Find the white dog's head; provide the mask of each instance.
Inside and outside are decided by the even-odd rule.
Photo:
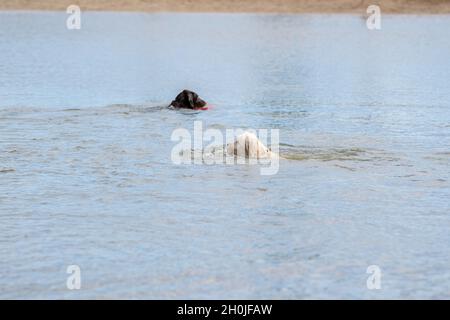
[[[230,155],[234,155],[240,157],[250,158],[257,159],[265,159],[272,158],[276,155],[260,141],[255,134],[249,132],[245,132],[236,138],[234,142],[227,145],[227,153]]]

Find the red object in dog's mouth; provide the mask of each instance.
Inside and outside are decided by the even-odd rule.
[[[207,110],[212,108],[212,105],[208,104],[204,105],[206,106],[200,108],[196,108],[196,110]]]

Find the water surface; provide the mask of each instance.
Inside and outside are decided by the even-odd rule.
[[[339,298],[450,298],[450,169],[450,36],[450,16],[383,16],[381,31],[367,31],[364,18],[348,15],[156,14],[120,13],[83,13],[81,31],[66,30],[66,13],[1,12],[0,24],[0,298]],[[195,165],[175,166],[170,159],[172,130],[182,127],[191,130],[195,120],[203,121],[204,128],[263,128],[280,130],[281,152],[285,157],[276,176],[262,176],[258,166]],[[183,88],[191,88],[215,106],[207,112],[177,112],[163,107]],[[71,291],[66,288],[67,265],[78,264],[82,272],[82,290]],[[367,266],[378,265],[382,270],[381,290],[367,290]]]

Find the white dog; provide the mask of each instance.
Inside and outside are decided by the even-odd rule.
[[[259,159],[263,159],[278,158],[279,156],[268,148],[258,139],[256,135],[250,132],[245,132],[236,138],[234,142],[227,145],[227,150],[226,150],[229,155],[233,155],[241,157]]]

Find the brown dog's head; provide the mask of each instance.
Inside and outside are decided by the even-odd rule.
[[[171,102],[171,106],[178,108],[199,109],[205,107],[207,103],[203,100],[194,92],[187,90],[183,90],[182,92],[178,94],[176,98]]]

